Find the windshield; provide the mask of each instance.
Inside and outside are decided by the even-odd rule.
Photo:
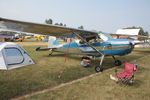
[[[99,37],[104,41],[108,41],[107,40],[112,38],[110,34],[104,33],[98,33]]]

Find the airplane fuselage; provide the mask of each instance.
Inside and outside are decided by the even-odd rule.
[[[134,43],[133,45],[132,40],[124,39],[111,39],[111,40],[100,42],[91,43],[91,45],[101,52],[102,54],[109,55],[117,55],[122,56],[128,54],[133,50],[134,47]],[[73,41],[72,43],[71,41],[70,48],[69,45],[69,43],[62,45],[63,46],[57,49],[54,49],[54,51],[59,52],[66,52],[66,50],[67,50],[69,46],[69,52],[70,53],[84,54],[91,55],[96,55],[100,54],[88,45],[86,44],[80,44],[79,41]]]

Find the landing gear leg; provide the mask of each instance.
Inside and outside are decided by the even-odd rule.
[[[103,70],[103,66],[102,65],[104,58],[105,55],[103,55],[101,56],[100,65],[95,67],[95,71],[98,72],[102,72]]]
[[[51,56],[53,52],[51,48],[49,51],[50,51],[49,56]]]
[[[95,55],[94,57],[93,55],[92,57],[95,62],[96,58]]]
[[[118,66],[119,66],[123,63],[119,60],[115,60],[117,59],[113,56],[112,56],[115,61],[115,65]]]

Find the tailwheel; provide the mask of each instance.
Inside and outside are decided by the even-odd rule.
[[[51,52],[50,51],[49,56],[51,56],[53,52]]]
[[[115,65],[117,66],[119,66],[123,63],[119,60],[115,60]]]
[[[96,72],[102,72],[103,71],[103,67],[100,65],[101,66],[96,66],[95,69]]]
[[[37,46],[36,51],[40,50],[41,47],[38,47]]]
[[[53,52],[50,48],[49,56],[51,56]]]

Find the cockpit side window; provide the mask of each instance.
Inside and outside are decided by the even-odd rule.
[[[98,36],[93,36],[95,37],[89,37],[85,38],[86,41],[91,44],[93,43],[97,43],[101,41],[100,40]],[[81,44],[85,44],[85,42],[81,40],[78,42]]]
[[[81,44],[85,44],[85,42],[81,40],[78,42]]]

